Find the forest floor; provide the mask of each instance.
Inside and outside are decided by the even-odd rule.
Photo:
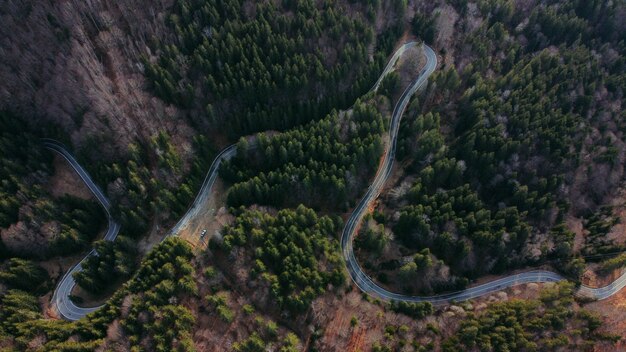
[[[53,165],[55,173],[50,178],[47,184],[47,189],[54,197],[60,197],[66,194],[74,196],[83,199],[95,199],[93,195],[84,183],[70,166],[66,160],[58,154],[54,153]]]
[[[179,236],[191,244],[195,249],[200,250],[206,248],[210,239],[214,236],[221,236],[220,230],[231,221],[232,215],[228,214],[227,208],[225,206],[226,203],[227,189],[222,180],[218,177],[215,181],[209,197],[207,197],[206,202],[202,207],[201,213],[197,216],[189,221],[189,223],[179,232]],[[203,230],[207,231],[205,236],[201,240],[200,236]]]
[[[42,231],[32,231],[27,222],[18,222],[10,226],[6,229],[0,229],[2,233],[2,241],[10,248],[39,248],[43,252],[53,237],[58,235],[60,231],[59,223],[55,220],[40,224]],[[53,162],[54,172],[49,178],[47,183],[44,186],[50,193],[53,197],[58,198],[64,195],[70,195],[82,199],[95,200],[95,198],[80,178],[63,158],[55,154]],[[32,204],[24,203],[23,211],[28,212]],[[49,261],[53,264],[49,268],[55,267],[59,265],[54,263],[54,259]],[[55,277],[54,272],[50,272],[51,277]],[[62,259],[56,259],[60,262],[64,262]],[[95,237],[100,238],[102,233]],[[63,263],[62,267],[66,267]]]
[[[590,303],[583,307],[598,314],[602,317],[603,321],[600,331],[602,332],[624,336],[624,332],[626,331],[626,290],[621,290],[613,296],[607,299]],[[622,351],[626,350],[626,341],[622,340],[614,346],[596,346],[596,351],[604,351],[608,352],[615,351]]]
[[[145,256],[154,246],[162,241],[165,237],[170,228],[171,227],[164,227],[160,225],[158,219],[154,218],[149,232],[138,240],[137,245],[139,252],[141,256]]]
[[[56,257],[39,263],[48,273],[53,280],[54,284],[56,285],[60,279],[67,271],[81,260],[87,254],[87,250],[84,253],[80,253],[72,256],[62,257]]]
[[[617,221],[611,228],[605,236],[606,240],[615,245],[622,246],[626,243],[626,189],[620,188],[616,193],[609,203],[613,207],[611,217]],[[621,269],[615,270],[607,274],[600,274],[597,270],[601,265],[592,263],[587,266],[582,278],[582,283],[591,287],[602,287],[608,285],[619,277],[622,273]],[[583,236],[581,247],[585,244],[585,240]],[[582,236],[588,235],[582,229]],[[572,230],[572,225],[568,227]],[[576,233],[578,238],[578,233]]]
[[[314,301],[312,308],[312,318],[315,326],[325,326],[323,333],[319,338],[319,351],[367,351],[375,341],[389,341],[389,337],[385,335],[386,326],[393,326],[397,328],[404,325],[409,328],[406,332],[400,332],[391,339],[401,338],[407,341],[418,341],[423,344],[439,339],[456,330],[459,322],[470,312],[478,312],[487,308],[489,304],[515,299],[525,300],[538,298],[541,290],[554,284],[539,284],[531,283],[518,286],[467,302],[463,302],[438,309],[436,313],[421,320],[416,320],[385,308],[372,298],[367,298],[355,287],[345,294],[335,295],[325,295]],[[435,334],[428,330],[428,324],[437,328],[442,334]],[[357,324],[351,323],[354,317]]]
[[[96,295],[92,294],[85,290],[79,285],[75,285],[71,292],[72,295],[82,298],[82,302],[75,302],[78,306],[83,307],[92,307],[99,306],[105,304],[108,299],[119,289],[124,282],[126,282],[126,278],[121,278],[116,281],[118,282],[113,282],[107,286],[107,289],[100,293]]]
[[[53,161],[54,172],[49,179],[46,188],[54,197],[61,197],[65,195],[70,195],[78,198],[95,200],[94,196],[85,184],[64,158],[55,153]],[[71,256],[59,257],[55,257],[39,263],[48,273],[56,286],[62,276],[82,259],[92,248],[88,248],[80,253]],[[85,300],[86,306],[100,304],[103,299],[94,299],[91,297]],[[82,290],[77,287],[74,291],[76,295],[88,297]],[[101,239],[105,231],[105,228],[95,237],[94,241]],[[46,296],[45,304],[49,304],[50,297]],[[48,309],[43,310],[48,312]]]

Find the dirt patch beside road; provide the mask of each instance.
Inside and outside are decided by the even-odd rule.
[[[221,179],[217,177],[210,193],[197,216],[189,221],[180,231],[178,235],[182,238],[187,241],[196,249],[205,249],[209,240],[214,236],[221,236],[220,230],[231,221],[232,217],[225,208],[226,202],[227,191],[226,187]],[[201,233],[206,229],[206,235],[201,239]]]
[[[74,196],[83,199],[92,199],[93,195],[84,183],[64,158],[54,152],[54,157],[53,164],[55,172],[50,178],[46,186],[47,190],[55,197],[60,197],[66,194]]]
[[[586,305],[583,307],[600,315],[603,319],[603,323],[599,330],[602,332],[624,336],[624,332],[626,331],[626,290],[621,290],[620,292],[605,300],[593,302]],[[595,347],[595,351],[602,351],[609,352],[626,350],[626,341],[622,340],[614,346],[606,345],[599,345]]]

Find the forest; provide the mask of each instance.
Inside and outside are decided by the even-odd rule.
[[[13,224],[20,224],[11,231],[7,231],[0,241],[0,259],[16,256],[40,259],[69,254],[88,248],[90,243],[104,225],[104,215],[99,205],[94,200],[85,200],[69,195],[54,197],[46,186],[50,177],[54,172],[52,152],[44,148],[39,136],[31,132],[25,121],[20,116],[7,112],[0,112],[0,149],[3,153],[0,163],[0,172],[3,176],[0,185],[0,228],[8,228]]]
[[[112,284],[128,279],[135,269],[135,265],[137,251],[136,246],[132,238],[121,234],[113,242],[101,240],[94,243],[94,248],[98,255],[88,257],[81,263],[82,271],[76,272],[73,277],[78,285],[91,293],[96,294],[102,293]]]
[[[346,108],[369,89],[378,75],[393,44],[393,36],[379,40],[372,61],[368,48],[377,36],[370,25],[380,4],[379,0],[362,1],[360,5],[365,10],[348,15],[337,2],[304,0],[245,4],[240,0],[209,2],[197,0],[179,0],[167,22],[176,35],[175,44],[155,43],[158,56],[145,60],[145,71],[157,95],[167,102],[199,111],[201,118],[196,122],[215,129],[225,128],[231,137],[258,131],[288,129],[322,117],[335,108]],[[404,15],[406,2],[394,1],[399,19]],[[389,34],[398,36],[401,26],[389,26]]]
[[[573,171],[586,166],[590,179],[594,165],[584,161],[584,155],[591,153],[595,165],[607,165],[609,170],[616,170],[617,151],[612,144],[613,136],[626,130],[622,113],[607,106],[624,100],[615,83],[624,82],[623,57],[607,55],[613,59],[601,59],[593,53],[625,49],[621,38],[605,30],[596,2],[594,16],[580,9],[584,3],[538,6],[522,29],[510,1],[491,1],[478,7],[485,13],[498,13],[459,41],[459,48],[465,51],[464,67],[444,67],[433,75],[427,101],[414,100],[400,128],[398,154],[411,178],[412,185],[402,198],[401,206],[395,205],[394,197],[387,197],[388,213],[379,217],[381,221],[392,218],[392,212],[399,211],[401,216],[384,225],[391,228],[405,255],[419,255],[420,251],[429,250],[429,256],[452,270],[447,282],[417,287],[400,284],[409,272],[425,272],[416,265],[403,265],[367,260],[366,265],[381,278],[408,292],[429,293],[456,288],[486,273],[494,274],[548,262],[572,280],[578,281],[585,267],[584,255],[620,252],[624,247],[609,243],[603,238],[613,224],[599,223],[607,218],[598,213],[608,190],[588,185],[589,206],[584,210],[572,199]],[[574,235],[565,224],[566,216],[582,216],[593,241],[581,254],[574,251]],[[383,235],[375,236],[370,231],[362,242],[363,257],[372,258],[368,253],[382,253],[388,244]],[[429,21],[416,17],[413,29],[428,32]],[[614,258],[604,268],[617,268],[620,258]],[[511,39],[521,35],[532,39],[526,43]],[[532,255],[530,247],[539,245],[541,251]]]
[[[6,154],[0,161],[3,175],[7,175],[0,185],[0,216],[2,228],[7,228],[16,223],[13,237],[0,238],[0,258],[10,258],[16,256],[39,260],[59,256],[72,255],[91,248],[96,237],[105,226],[105,217],[100,204],[93,200],[85,200],[69,195],[53,196],[45,185],[55,171],[52,164],[54,153],[45,149],[38,135],[42,132],[32,128],[20,117],[4,111],[0,116],[1,145]],[[213,151],[205,137],[201,136],[196,137],[194,146],[201,157],[192,164],[186,180],[177,190],[166,185],[169,179],[182,176],[180,157],[166,133],[161,133],[154,137],[149,148],[143,148],[138,145],[130,145],[128,161],[110,164],[82,163],[95,171],[92,175],[98,184],[114,183],[122,189],[110,195],[113,206],[113,216],[121,222],[125,233],[113,243],[100,241],[94,246],[101,255],[90,257],[83,265],[84,272],[75,275],[77,283],[91,293],[99,294],[112,283],[120,283],[132,275],[138,261],[136,243],[147,229],[149,219],[158,214],[165,219],[177,219],[186,209],[194,195],[192,190],[198,187],[202,181]],[[149,152],[160,155],[156,161],[160,173],[152,173],[148,168]],[[85,157],[79,149],[78,158]],[[31,238],[35,234],[44,240]]]
[[[540,298],[536,300],[514,300],[507,302],[494,304],[478,315],[470,314],[466,319],[462,321],[458,330],[455,334],[442,343],[442,350],[448,352],[463,350],[494,351],[509,351],[556,350],[560,349],[573,350],[585,350],[591,348],[599,341],[612,341],[620,338],[599,332],[601,320],[597,317],[584,310],[576,311],[572,310],[573,299],[571,297],[573,288],[571,284],[562,284],[546,290],[542,293]]]
[[[341,113],[334,111],[323,119],[271,137],[261,133],[253,144],[242,139],[238,144],[238,152],[236,157],[220,166],[220,175],[227,181],[234,183],[228,192],[228,205],[233,207],[255,204],[283,207],[294,207],[301,203],[316,209],[346,210],[371,176],[383,150],[382,133],[386,127],[382,114],[376,107],[377,98],[363,102],[357,101],[351,111]]]
[[[149,143],[133,143],[129,145],[127,154],[109,163],[83,163],[97,183],[103,185],[113,185],[109,195],[113,208],[113,214],[130,236],[137,238],[147,231],[150,219],[156,217],[162,221],[177,220],[186,210],[195,195],[193,190],[199,189],[216,149],[202,133],[192,139],[192,148],[197,157],[184,168],[179,149],[174,146],[169,135],[162,131],[152,137]],[[79,161],[86,161],[92,158],[94,147],[107,141],[94,137],[88,140],[76,153]]]
[[[0,300],[0,339],[13,342],[17,348],[23,350],[35,344],[43,351],[91,351],[97,346],[103,346],[109,324],[115,320],[119,320],[119,328],[124,330],[124,340],[107,342],[111,348],[132,347],[134,351],[194,351],[190,336],[194,321],[194,317],[190,310],[177,302],[177,298],[197,294],[197,287],[193,277],[194,269],[190,263],[192,256],[191,248],[183,240],[171,238],[158,245],[144,260],[134,277],[129,281],[109,299],[104,308],[77,322],[69,322],[62,320],[51,320],[43,317],[37,298],[33,293],[14,288],[4,293]],[[129,308],[122,312],[120,307],[123,300],[130,300]]]
[[[224,230],[224,236],[220,246],[224,251],[229,252],[235,247],[244,247],[252,253],[250,275],[253,279],[258,277],[265,282],[279,307],[294,313],[303,313],[307,311],[312,301],[327,290],[328,286],[341,287],[345,281],[344,265],[338,249],[338,243],[330,237],[342,227],[341,219],[333,219],[327,216],[319,217],[313,210],[301,205],[294,210],[284,209],[273,215],[260,211],[240,209],[234,222]]]
[[[155,38],[140,32],[144,45],[133,64],[146,80],[141,86],[167,104],[168,121],[145,140],[138,139],[119,150],[103,148],[116,136],[103,130],[77,139],[77,132],[42,126],[17,113],[0,111],[0,229],[0,349],[52,351],[128,350],[135,351],[194,351],[217,345],[233,351],[274,351],[362,349],[376,351],[441,351],[588,350],[616,342],[620,338],[604,331],[601,318],[591,313],[574,293],[585,269],[606,279],[626,264],[625,243],[615,240],[615,227],[622,225],[623,205],[615,200],[623,184],[625,153],[624,143],[625,31],[621,31],[619,3],[594,0],[524,2],[503,0],[413,2],[369,0],[288,0],[275,2],[176,0],[167,14],[155,14],[167,33]],[[349,282],[338,240],[345,221],[374,175],[387,144],[385,137],[389,114],[405,78],[399,70],[386,76],[376,94],[367,93],[398,43],[416,38],[433,46],[440,61],[427,89],[412,100],[401,123],[395,167],[387,187],[361,225],[354,243],[359,262],[375,282],[396,293],[430,295],[464,288],[482,277],[541,267],[564,274],[570,282],[514,293],[441,307],[428,303],[386,302],[362,292]],[[210,228],[208,248],[194,248],[178,237],[167,238],[144,256],[141,242],[150,233],[160,235],[188,209],[218,149],[236,141],[238,154],[222,164],[219,174],[226,187],[217,230]],[[107,220],[97,202],[67,195],[55,196],[47,184],[56,172],[54,154],[42,147],[40,137],[55,137],[67,145],[111,200],[113,217],[123,225],[115,242],[97,240]],[[88,257],[74,278],[84,291],[98,297],[110,295],[103,308],[76,322],[50,319],[50,294],[68,261],[93,247],[99,255]],[[96,43],[94,61],[109,69],[114,63],[104,49],[115,32],[106,33],[109,13],[90,19],[98,29],[84,34]],[[64,24],[51,15],[47,21]]]
[[[160,55],[156,62],[144,61],[145,72],[157,94],[166,101],[187,109],[199,108],[209,119],[204,122],[218,127],[227,126],[229,137],[235,139],[243,133],[271,128],[286,129],[303,125],[284,136],[261,139],[260,157],[275,168],[256,171],[263,179],[271,179],[273,189],[300,192],[302,200],[327,186],[336,192],[342,209],[346,209],[367,178],[346,185],[345,179],[352,174],[369,174],[370,164],[383,151],[380,133],[384,130],[382,114],[367,104],[359,104],[349,118],[356,127],[336,131],[334,126],[344,119],[334,108],[351,104],[371,86],[394,43],[400,27],[390,28],[378,42],[373,56],[365,51],[378,35],[366,24],[374,19],[379,1],[370,1],[355,5],[360,10],[354,18],[343,13],[342,7],[331,2],[291,1],[280,5],[258,4],[250,14],[240,1],[227,1],[209,4],[199,1],[178,1],[166,23],[177,35],[176,44],[153,43]],[[10,288],[25,290],[33,294],[42,294],[53,288],[54,283],[37,263],[39,259],[76,254],[93,246],[98,254],[85,259],[82,271],[74,275],[78,284],[89,293],[97,295],[110,291],[111,285],[118,285],[133,275],[137,266],[137,241],[148,229],[153,219],[167,223],[180,217],[193,197],[215,152],[215,142],[198,133],[192,143],[194,160],[188,161],[166,132],[160,131],[149,140],[132,142],[121,155],[100,154],[102,145],[112,144],[107,134],[95,134],[85,137],[74,151],[68,135],[58,130],[32,127],[13,114],[2,112],[2,150],[12,157],[2,159],[3,173],[12,177],[2,182],[1,226],[5,228],[16,223],[27,223],[36,231],[41,223],[56,222],[60,231],[42,250],[19,253],[19,249],[0,241],[0,255],[8,260],[2,263],[0,280]],[[104,229],[104,217],[98,203],[67,196],[53,199],[43,185],[53,173],[51,153],[42,148],[39,136],[54,137],[66,143],[111,200],[113,217],[122,224],[122,233],[114,242],[94,241],[98,230]],[[242,166],[233,164],[232,169],[240,173],[229,199],[229,205],[235,206],[266,202],[280,206],[280,201],[268,198],[267,192],[253,200],[236,198],[252,187],[267,186],[241,176]],[[328,282],[339,283],[343,278],[337,256],[326,243],[325,250],[336,269],[314,285],[316,296]],[[309,289],[302,292],[303,298],[285,303],[294,311],[305,310],[313,296]],[[303,192],[292,182],[285,182],[285,175],[298,173],[312,184]],[[305,160],[302,153],[311,153],[302,143],[315,136],[319,141],[316,146],[319,158]],[[284,148],[277,147],[289,139],[301,148],[296,154],[284,155]],[[332,219],[332,229],[322,229],[325,241],[338,230],[337,219]],[[333,203],[319,196],[310,205],[317,207],[328,206]],[[392,10],[402,17],[405,5],[397,1]],[[282,205],[295,207],[301,201],[284,199]],[[316,176],[315,168],[329,168],[329,173]],[[342,43],[337,49],[324,45],[331,40]],[[350,159],[336,159],[334,153],[345,153]],[[36,260],[11,258],[15,255],[26,256]],[[289,296],[281,289],[276,298]],[[286,14],[293,11],[302,14],[295,17]],[[22,205],[28,202],[29,209],[25,214]],[[245,109],[228,108],[236,103]],[[281,154],[272,155],[272,146]],[[240,160],[253,158],[242,154]],[[315,122],[325,115],[323,123]],[[232,37],[243,38],[235,43]],[[211,105],[216,101],[229,103]],[[215,119],[223,114],[227,119]],[[251,179],[256,175],[246,171]]]

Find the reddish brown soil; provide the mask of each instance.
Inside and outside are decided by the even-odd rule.
[[[599,330],[602,332],[619,335],[620,336],[626,336],[626,290],[622,290],[612,297],[605,300],[589,303],[583,307],[586,308],[601,315],[603,319],[603,323]],[[604,351],[609,352],[626,351],[626,341],[622,340],[615,345],[615,346],[603,345],[596,346],[595,351]]]

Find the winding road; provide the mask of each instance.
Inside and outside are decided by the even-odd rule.
[[[394,107],[390,123],[388,147],[385,151],[382,162],[371,185],[347,221],[342,233],[340,243],[347,270],[353,282],[365,293],[386,300],[413,302],[431,302],[434,306],[472,299],[524,283],[541,283],[565,280],[560,274],[543,270],[535,270],[512,275],[456,292],[432,296],[412,296],[390,292],[373,281],[359,265],[354,253],[353,242],[359,224],[372,201],[378,197],[392,171],[400,121],[410,99],[419,89],[424,87],[428,79],[437,67],[437,56],[429,46],[423,44],[422,48],[427,62],[416,79],[407,87]],[[199,192],[188,211],[168,233],[166,237],[176,235],[192,219],[197,216],[210,195],[222,161],[232,158],[236,153],[236,145],[231,145],[221,151],[215,159],[209,169]],[[109,224],[104,240],[114,240],[119,230],[119,225],[110,215],[110,203],[88,174],[61,144],[53,140],[45,139],[43,145],[63,156],[95,195],[106,211]],[[52,301],[63,318],[70,320],[77,320],[101,307],[82,308],[77,306],[68,298],[75,283],[72,274],[81,270],[81,261],[66,273],[55,290]],[[602,288],[580,287],[577,295],[597,299],[608,298],[626,286],[626,271],[616,281]],[[399,47],[390,59],[371,91],[376,91],[385,76],[394,69],[395,64],[399,58],[407,49],[417,46],[417,42],[408,42]],[[84,260],[89,256],[97,255],[93,249]]]
[[[389,148],[385,151],[382,162],[372,183],[363,197],[347,221],[341,236],[341,248],[348,272],[353,282],[365,293],[386,300],[413,302],[429,302],[435,305],[442,305],[457,301],[462,301],[472,299],[523,283],[536,283],[557,282],[566,279],[559,274],[543,270],[535,270],[512,275],[459,291],[431,296],[411,296],[390,292],[376,283],[366,274],[358,263],[354,253],[353,243],[359,224],[372,201],[376,199],[390,175],[392,170],[394,159],[400,120],[412,95],[424,86],[430,76],[435,70],[437,63],[437,57],[434,51],[424,43],[423,50],[427,63],[418,76],[405,90],[394,108],[391,119],[389,133]],[[607,298],[616,293],[626,286],[626,271],[614,282],[602,288],[593,288],[581,285],[577,295],[599,300]]]
[[[212,188],[218,175],[219,168],[222,162],[231,158],[236,155],[237,151],[236,145],[233,144],[223,149],[216,157],[213,161],[206,175],[201,188],[189,209],[185,214],[168,233],[168,236],[176,235],[181,231],[190,220],[197,216],[201,210],[203,205],[207,200],[211,193]]]
[[[120,229],[120,224],[114,220],[110,212],[111,205],[109,201],[101,190],[93,181],[90,176],[75,159],[72,154],[68,152],[62,144],[52,139],[43,139],[43,143],[45,147],[61,155],[70,165],[94,195],[105,210],[108,222],[108,227],[103,240],[112,241],[116,239]],[[62,317],[69,320],[77,320],[90,313],[100,308],[102,306],[92,307],[78,307],[69,297],[76,283],[73,277],[73,274],[82,270],[81,264],[90,256],[98,254],[93,248],[79,263],[74,266],[62,277],[53,294],[52,302]]]

